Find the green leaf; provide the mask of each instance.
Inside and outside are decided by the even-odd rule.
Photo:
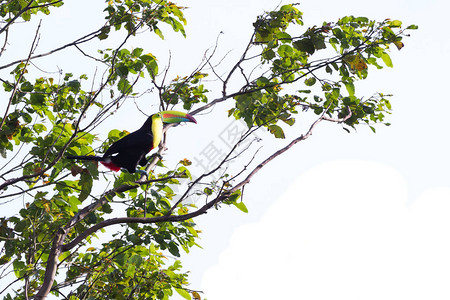
[[[392,20],[394,21],[390,21],[388,22],[389,26],[394,27],[401,27],[402,23],[401,21],[397,20]]]
[[[30,97],[30,101],[32,105],[41,106],[45,103],[45,96],[43,94],[33,93]]]
[[[315,77],[311,77],[305,80],[305,85],[309,86],[313,86],[316,82],[316,78]]]
[[[141,48],[136,48],[132,51],[132,55],[136,57],[142,56],[141,55],[143,51],[143,49]]]
[[[67,87],[68,85],[72,90],[73,91],[76,93],[78,93],[81,87],[81,85],[80,81],[76,80],[72,80],[67,83]]]
[[[276,56],[275,52],[271,49],[265,49],[263,53],[262,52],[262,57],[266,60],[270,60],[274,58]]]
[[[144,63],[151,78],[155,78],[155,77],[158,73],[158,66],[157,62],[155,58],[152,54],[147,54],[140,57],[140,58]]]
[[[135,265],[136,267],[140,267],[140,266],[143,262],[143,258],[139,255],[135,254],[137,255],[134,255],[128,259],[128,262],[131,264]]]
[[[32,119],[31,115],[26,113],[23,113],[21,114],[23,119],[26,123],[31,123],[33,119]],[[36,125],[40,125],[44,127],[45,129],[45,126],[41,124],[34,124]],[[33,128],[35,128],[34,125]]]
[[[350,96],[354,96],[355,92],[355,87],[353,83],[354,82],[346,82],[344,83],[348,92]]]
[[[295,121],[295,119],[293,118],[290,118],[286,119],[281,119],[282,121],[291,126],[294,125]]]
[[[128,68],[125,65],[121,64],[116,68],[116,73],[121,77],[127,77],[127,76],[129,72]]]
[[[45,125],[38,123],[33,125],[33,129],[36,133],[40,133],[47,130],[47,127],[46,129]]]
[[[82,171],[79,183],[81,187],[81,191],[79,197],[79,201],[83,201],[90,195],[93,185],[93,180],[90,174]]]
[[[386,65],[387,66],[392,68],[393,66],[393,65],[392,61],[390,57],[387,53],[383,52],[382,56],[381,57],[383,61]]]
[[[317,34],[316,34],[311,37],[311,40],[313,44],[315,49],[317,50],[326,49],[326,45],[323,37]]]
[[[14,274],[15,272],[16,277],[20,278],[25,271],[25,263],[17,259],[13,261]]]
[[[23,92],[32,92],[34,88],[34,86],[29,82],[27,81],[23,83],[22,84],[20,88]],[[6,84],[5,82],[4,85]]]
[[[207,187],[204,188],[204,193],[209,196],[212,195],[213,191],[211,188]]]
[[[241,196],[241,192],[242,191],[238,190],[236,191],[229,196],[228,201],[231,202],[236,202]]]
[[[410,25],[405,29],[413,30],[417,30],[419,27],[416,25]]]
[[[82,204],[81,203],[77,197],[73,196],[72,196],[68,198],[68,202],[70,206],[71,206],[73,210],[77,209],[78,205]]]
[[[191,234],[195,237],[199,237],[198,234],[197,230],[196,230],[192,227],[191,226],[187,227],[187,228]]]
[[[191,300],[192,299],[190,293],[183,289],[179,288],[175,288],[176,291],[179,295],[188,300]]]
[[[110,26],[106,26],[101,29],[101,33],[98,36],[99,39],[102,40],[107,39],[110,31]]]
[[[120,92],[124,94],[130,94],[132,91],[132,87],[129,82],[126,78],[121,78],[118,83],[117,87]]]
[[[240,210],[245,213],[248,213],[248,210],[246,206],[243,202],[233,202],[233,205],[237,207]]]
[[[121,254],[116,255],[113,260],[119,265],[121,266],[125,266],[125,262],[126,262],[127,255],[123,253],[119,253]]]
[[[63,261],[64,260],[73,253],[69,252],[71,251],[66,251],[62,253],[61,254],[58,258],[59,262]]]
[[[180,255],[178,247],[176,243],[172,241],[168,244],[168,249],[171,254],[177,257],[181,256]]]
[[[108,134],[108,139],[115,140],[120,139],[122,135],[122,131],[115,129],[111,130]]]
[[[353,21],[360,23],[368,23],[369,21],[370,20],[366,17],[358,17]]]
[[[257,86],[261,87],[270,84],[269,78],[268,80],[267,78],[262,76],[263,77],[258,78],[256,84],[257,82]]]
[[[312,55],[315,51],[314,43],[309,39],[306,38],[304,39],[293,42],[293,46],[298,50],[305,52],[306,52]]]
[[[287,45],[281,45],[278,49],[277,51],[280,56],[283,57],[291,57],[293,54],[293,48],[291,46]]]
[[[20,221],[15,225],[14,230],[18,232],[23,232],[28,226],[29,225],[27,220],[22,220]]]
[[[277,38],[281,40],[282,43],[289,43],[292,38],[291,37],[288,33],[284,32],[278,32],[276,35]],[[275,42],[276,44],[276,39]]]
[[[284,139],[285,137],[284,132],[280,126],[273,124],[268,126],[268,130],[277,138],[281,138]]]

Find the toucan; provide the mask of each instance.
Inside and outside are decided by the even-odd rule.
[[[67,156],[68,159],[74,159],[98,161],[108,168],[113,171],[117,171],[124,169],[131,173],[142,173],[148,175],[145,171],[136,169],[138,165],[145,166],[148,162],[145,155],[160,144],[163,133],[163,123],[173,123],[190,122],[197,123],[194,117],[186,113],[177,111],[163,111],[152,115],[148,118],[141,128],[125,136],[112,144],[102,156]]]

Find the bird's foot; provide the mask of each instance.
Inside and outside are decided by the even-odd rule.
[[[148,180],[149,176],[148,172],[144,170],[139,170],[139,169],[134,172],[141,174],[139,175],[143,176],[145,175]]]
[[[161,159],[162,161],[163,157],[161,154],[158,153],[154,153],[149,157],[149,161],[150,161],[157,157],[160,161]]]

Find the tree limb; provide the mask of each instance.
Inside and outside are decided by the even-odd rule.
[[[34,0],[30,0],[28,4],[15,15],[5,26],[0,29],[0,34],[4,32],[4,31],[8,29],[11,24],[15,22],[14,21],[26,11],[29,9],[30,9],[31,4],[35,1]]]
[[[25,63],[25,66],[21,72],[19,77],[17,80],[7,105],[4,116],[0,125],[0,131],[1,131],[6,120],[10,106],[15,95],[17,91],[21,80],[26,70],[26,68],[37,45],[36,42],[38,38],[41,24],[41,22],[40,21],[36,30],[29,54]]]
[[[53,284],[55,275],[57,270],[58,258],[61,253],[69,250],[82,241],[85,237],[89,236],[91,231],[93,232],[98,229],[93,230],[92,228],[97,228],[98,225],[92,227],[81,234],[70,243],[69,242],[70,247],[63,245],[65,239],[70,230],[79,222],[85,218],[89,213],[97,209],[110,201],[110,199],[118,193],[124,192],[135,188],[141,184],[162,181],[174,178],[178,178],[182,174],[176,174],[172,176],[147,181],[141,180],[137,181],[135,185],[123,185],[117,188],[111,190],[106,193],[97,201],[81,209],[75,216],[70,219],[64,227],[59,229],[54,238],[48,260],[46,264],[47,266],[45,272],[44,280],[42,285],[35,297],[35,299],[44,299],[50,291]],[[116,224],[114,222],[110,225]]]
[[[130,224],[132,223],[147,224],[165,222],[179,222],[191,219],[205,213],[212,207],[216,204],[224,200],[228,197],[229,193],[223,193],[212,201],[209,202],[196,211],[182,215],[166,215],[158,217],[143,218],[139,217],[131,217],[115,218],[106,220],[99,223],[88,229],[75,238],[72,242],[66,244],[61,247],[62,252],[67,251],[71,249],[87,237],[98,230],[105,227],[118,224]]]
[[[101,32],[103,28],[103,27],[82,37],[72,42],[59,47],[48,52],[31,56],[30,60],[47,56],[59,51],[60,51],[71,46],[75,46],[89,41],[97,37]],[[16,64],[24,61],[24,59],[20,59],[5,65],[0,66],[0,70],[3,69],[7,68]]]
[[[351,111],[350,107],[347,106],[347,115],[342,118],[338,118],[338,119],[328,117],[324,115],[323,114],[322,119],[328,121],[338,123],[342,123],[349,119],[352,115],[352,111]]]
[[[308,131],[303,135],[303,134],[293,140],[287,145],[274,153],[267,158],[252,170],[246,177],[246,178],[229,190],[230,194],[242,188],[247,184],[248,184],[253,176],[260,171],[263,167],[282,154],[287,151],[299,142],[305,140],[312,135],[314,128],[323,120],[325,120],[325,113],[327,112],[327,108],[316,121],[312,123]],[[350,110],[349,117],[352,115]]]

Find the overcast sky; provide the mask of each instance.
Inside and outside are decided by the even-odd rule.
[[[311,138],[297,146],[258,174],[247,188],[244,200],[250,212],[246,215],[234,208],[215,210],[196,219],[203,236],[199,243],[204,249],[195,249],[183,257],[185,269],[190,271],[192,284],[190,288],[204,291],[203,296],[211,300],[239,299],[448,299],[450,276],[450,174],[447,112],[449,108],[448,81],[450,42],[446,36],[448,13],[444,1],[358,1],[306,0],[299,5],[308,26],[336,20],[345,15],[365,16],[380,20],[385,18],[400,19],[406,24],[418,24],[420,29],[406,39],[404,49],[392,52],[394,68],[371,72],[369,78],[356,91],[369,96],[376,92],[392,92],[393,115],[389,117],[390,127],[377,126],[377,135],[365,127],[349,134],[337,126],[321,125]],[[217,36],[221,31],[220,45],[223,52],[239,53],[248,41],[256,16],[277,6],[279,1],[257,0],[193,0],[180,3],[190,8],[185,11],[188,21],[186,40],[168,38],[165,42],[171,50],[173,71],[181,75],[189,73],[198,63],[206,49],[214,45]],[[44,22],[43,29],[50,31],[64,30],[63,25],[69,19],[79,19],[80,9],[84,16],[79,31],[83,33],[84,20],[94,20],[97,5],[90,1],[67,2],[64,11],[49,24]],[[200,160],[202,151],[210,142],[221,143],[220,135],[190,142],[191,156]],[[207,116],[198,116],[198,130],[205,130],[205,123],[214,122]],[[285,145],[283,141],[275,146],[271,139],[263,139],[264,147],[275,150]],[[154,49],[149,42],[148,48],[164,61],[167,50]],[[48,41],[59,45],[67,36],[60,33],[59,38]],[[226,129],[229,121],[211,125]],[[132,130],[138,126],[127,123],[124,129]],[[79,67],[90,73],[89,67],[80,63]],[[130,122],[141,123],[139,119],[128,118]],[[81,2],[93,8],[87,11]],[[185,134],[192,132],[184,126]]]
[[[449,95],[445,92],[447,84],[450,46],[441,29],[446,27],[445,1],[326,1],[302,1],[299,7],[304,13],[304,20],[309,25],[335,20],[344,15],[365,16],[381,20],[387,18],[403,20],[405,24],[418,24],[420,29],[405,40],[405,49],[392,52],[394,68],[372,72],[360,90],[370,95],[375,91],[393,93],[394,114],[389,117],[390,127],[379,127],[376,135],[363,128],[349,135],[335,126],[321,126],[313,136],[256,176],[246,190],[245,201],[250,211],[248,215],[232,210],[215,211],[197,220],[203,232],[202,250],[196,250],[186,259],[193,279],[192,289],[200,287],[210,300],[233,299],[449,299],[448,283],[450,279],[450,220],[450,189],[448,128],[446,112],[449,107]],[[247,42],[249,26],[256,15],[278,4],[274,1],[193,1],[188,13],[190,25],[203,37],[208,36],[202,30],[211,29],[210,37],[220,30],[224,32],[225,46]]]

